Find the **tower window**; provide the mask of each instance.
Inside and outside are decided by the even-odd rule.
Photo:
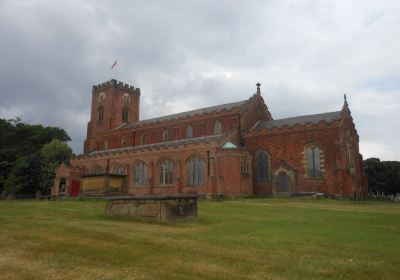
[[[98,120],[101,121],[104,119],[104,108],[101,104],[98,108]]]
[[[127,123],[125,122],[129,122],[128,121],[129,112],[127,107],[124,107],[122,111],[122,122]]]

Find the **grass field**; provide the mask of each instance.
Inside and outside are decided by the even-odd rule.
[[[354,202],[346,201],[266,198],[262,199],[250,199],[228,200],[222,202],[200,201],[199,206],[199,216],[198,221],[166,223],[150,223],[133,221],[126,218],[107,217],[103,215],[106,202],[101,200],[0,202],[0,279],[328,279],[400,279],[400,204],[388,202]]]

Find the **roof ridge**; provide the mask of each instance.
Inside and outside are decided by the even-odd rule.
[[[321,113],[312,114],[302,115],[291,117],[284,118],[271,120],[269,121],[279,121],[283,120],[299,118],[304,117],[314,116],[325,115],[336,113],[340,113],[343,111],[339,110],[337,111],[333,111],[329,112]]]
[[[130,127],[141,124],[157,122],[158,121],[164,120],[168,120],[186,117],[190,115],[202,113],[210,113],[214,111],[226,109],[230,109],[234,107],[239,107],[243,105],[248,100],[243,100],[239,101],[228,103],[201,108],[183,112],[167,115],[161,116],[159,117],[142,120],[139,121],[131,124],[129,124],[124,127]]]
[[[134,146],[130,146],[111,149],[103,150],[99,150],[93,151],[87,154],[83,154],[79,156],[92,156],[107,153],[129,152],[149,148],[167,147],[169,146],[186,144],[199,143],[206,141],[208,141],[217,140],[221,138],[220,134],[216,135],[209,135],[191,138],[179,139],[170,141],[147,144]]]
[[[320,122],[324,122],[328,123],[341,118],[342,116],[342,111],[334,111],[332,112],[320,113],[316,114],[304,115],[286,118],[264,121],[260,122],[255,128],[255,130],[277,128],[281,127],[286,126],[292,127],[296,125],[304,125],[308,123],[316,124]]]

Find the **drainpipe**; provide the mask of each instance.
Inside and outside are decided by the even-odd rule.
[[[208,149],[207,154],[207,172],[209,178],[210,176],[210,152]]]
[[[107,193],[109,189],[108,186],[109,180],[108,176],[109,170],[109,165],[110,159],[107,159],[106,174],[104,174],[104,188],[103,192]]]

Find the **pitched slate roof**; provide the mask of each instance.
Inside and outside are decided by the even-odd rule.
[[[132,127],[143,124],[173,120],[180,118],[183,118],[196,115],[200,115],[206,113],[218,112],[223,111],[228,111],[236,107],[239,107],[243,105],[248,100],[243,100],[245,101],[241,101],[230,103],[220,105],[209,107],[193,110],[165,116],[140,121],[132,124],[127,124],[127,125],[120,128],[123,128]]]
[[[263,121],[258,124],[255,128],[255,130],[266,129],[279,128],[286,125],[289,127],[292,127],[296,125],[304,125],[308,123],[315,124],[320,122],[324,122],[328,123],[336,120],[340,120],[342,116],[342,111],[337,111],[333,112],[319,114],[307,115],[275,120],[267,121]]]

